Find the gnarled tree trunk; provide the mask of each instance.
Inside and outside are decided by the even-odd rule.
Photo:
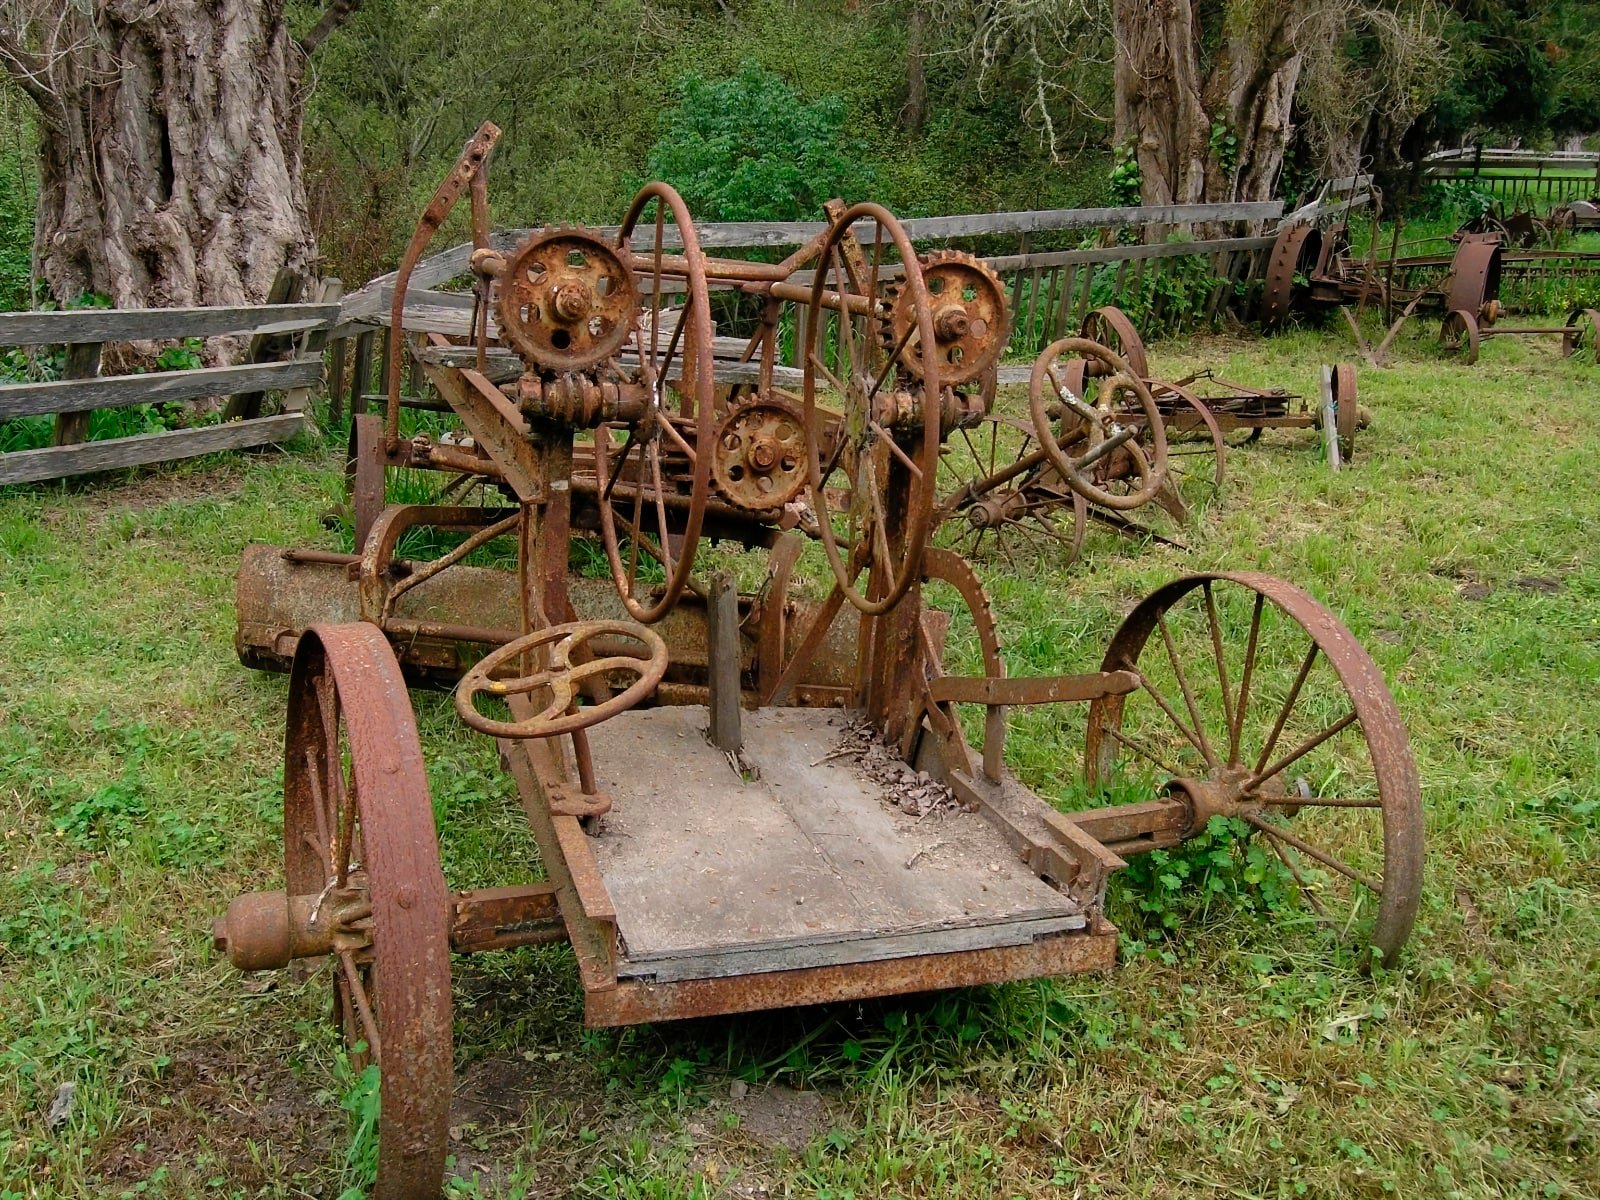
[[[40,193],[35,247],[39,273],[58,302],[97,292],[126,307],[249,303],[262,301],[281,267],[302,268],[314,253],[299,160],[304,56],[354,10],[358,0],[333,0],[305,41],[296,43],[286,24],[286,0],[135,0],[0,0],[0,60],[39,108],[41,139]]]
[[[1115,135],[1119,143],[1132,143],[1141,172],[1144,204],[1160,204],[1265,200],[1272,197],[1290,132],[1290,112],[1302,62],[1293,42],[1310,0],[1282,0],[1272,5],[1250,4],[1250,13],[1233,12],[1235,5],[1203,5],[1196,0],[1114,0],[1113,11],[1117,54],[1115,70]]]

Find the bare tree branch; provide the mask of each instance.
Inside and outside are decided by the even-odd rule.
[[[334,33],[354,15],[361,5],[362,0],[330,0],[314,27],[299,42],[299,48],[304,55],[309,57]]]

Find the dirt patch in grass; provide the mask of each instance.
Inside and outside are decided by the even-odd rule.
[[[125,1099],[124,1120],[93,1150],[89,1172],[107,1192],[137,1185],[164,1170],[168,1186],[180,1194],[201,1189],[220,1174],[236,1187],[250,1189],[286,1179],[321,1175],[338,1158],[347,1135],[344,1115],[335,1105],[319,1102],[313,1083],[291,1071],[280,1059],[231,1047],[203,1046],[179,1052],[160,1079],[137,1084]]]

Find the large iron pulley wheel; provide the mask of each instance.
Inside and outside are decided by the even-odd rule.
[[[632,332],[637,374],[651,394],[649,409],[642,421],[626,427],[601,425],[594,434],[601,537],[616,588],[630,617],[647,625],[661,619],[672,609],[690,579],[711,486],[710,448],[715,427],[712,326],[704,258],[687,208],[671,186],[657,182],[648,184],[635,199],[619,231],[618,256],[633,265],[641,308]],[[649,245],[634,247],[633,240],[642,229]],[[686,438],[679,423],[693,434]]]
[[[1600,362],[1600,309],[1579,309],[1572,310],[1566,321],[1567,330],[1563,335],[1561,352],[1564,357],[1586,354],[1593,360]]]
[[[1463,365],[1475,365],[1479,355],[1481,338],[1477,317],[1473,312],[1463,309],[1448,311],[1442,321],[1440,333],[1440,345],[1445,351],[1461,354]]]
[[[1142,683],[1133,693],[1095,700],[1089,710],[1085,755],[1086,781],[1093,790],[1122,781],[1187,800],[1192,811],[1188,835],[1199,833],[1217,816],[1243,821],[1268,864],[1280,863],[1292,890],[1330,934],[1391,962],[1413,928],[1422,884],[1423,824],[1418,776],[1404,726],[1379,669],[1338,619],[1302,589],[1261,574],[1206,574],[1179,579],[1159,589],[1133,610],[1111,641],[1102,669],[1134,671]]]
[[[348,913],[347,946],[333,955],[335,1013],[355,1070],[374,1064],[379,1068],[378,1171],[373,1197],[396,1200],[438,1195],[443,1182],[452,1081],[449,896],[441,868],[429,790],[407,686],[388,640],[374,624],[316,626],[301,637],[291,673],[285,746],[285,877],[289,896],[318,896],[317,904]]]
[[[1115,306],[1105,306],[1090,311],[1085,317],[1080,328],[1080,336],[1110,349],[1124,359],[1135,375],[1142,379],[1148,379],[1150,374],[1147,354],[1141,337],[1132,321],[1123,310]]]
[[[942,377],[937,355],[923,355],[918,373],[901,381],[896,369],[911,345],[937,346],[933,309],[913,246],[898,221],[882,206],[862,202],[844,211],[830,227],[819,256],[807,312],[803,386],[809,497],[821,540],[838,586],[852,605],[866,615],[881,615],[895,606],[920,577],[920,560],[932,520],[941,430]],[[899,257],[899,299],[914,315],[897,339],[884,339],[883,280],[890,270],[884,256],[891,248]],[[829,502],[830,481],[849,494],[847,509],[835,512]],[[857,242],[856,227],[867,221],[875,226],[871,248]],[[855,586],[862,566],[871,572],[867,594]]]
[[[1037,436],[1050,461],[1070,486],[1091,502],[1116,510],[1132,510],[1156,498],[1166,480],[1168,450],[1164,421],[1147,385],[1134,374],[1126,361],[1102,345],[1085,339],[1068,337],[1050,344],[1036,360],[1030,378],[1030,409]],[[1125,492],[1112,491],[1096,478],[1095,466],[1120,453],[1130,456],[1135,483]],[[1093,406],[1066,382],[1067,367],[1080,358],[1099,379]],[[1075,456],[1064,447],[1069,430],[1081,433],[1085,451]],[[1123,399],[1127,395],[1138,405],[1136,411]]]
[[[474,729],[492,736],[508,738],[547,738],[581,731],[632,708],[653,694],[669,666],[667,644],[654,631],[633,622],[600,620],[574,622],[548,627],[501,646],[477,662],[461,679],[454,698],[459,716]],[[485,715],[477,706],[479,696],[502,698],[546,693],[551,698],[537,714],[522,721],[503,721]],[[625,689],[597,704],[581,708],[577,702],[587,680],[595,679],[609,684],[619,672],[634,677]],[[591,644],[599,639],[632,641],[643,648],[641,654],[608,654],[590,658]],[[523,674],[507,677],[502,672],[519,659],[532,662],[532,669]]]
[[[1334,404],[1335,431],[1341,455],[1348,462],[1353,456],[1353,447],[1356,433],[1360,423],[1357,387],[1357,373],[1354,365],[1347,363],[1334,365],[1331,387]]]

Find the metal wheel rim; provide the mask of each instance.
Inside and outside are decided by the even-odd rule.
[[[598,508],[602,539],[614,584],[629,616],[647,625],[658,621],[672,609],[690,579],[711,486],[710,455],[693,449],[710,445],[715,423],[712,365],[713,353],[708,283],[698,237],[684,202],[672,187],[658,182],[646,185],[635,198],[621,226],[617,245],[629,252],[636,223],[652,199],[656,201],[654,258],[660,263],[666,215],[669,211],[684,243],[680,252],[686,276],[688,298],[678,331],[687,324],[692,347],[684,346],[683,361],[690,367],[688,351],[692,348],[694,379],[678,393],[689,394],[694,404],[695,440],[684,452],[692,459],[690,502],[681,534],[671,534],[663,502],[666,483],[660,468],[660,448],[669,423],[667,412],[655,413],[656,427],[647,431],[639,453],[641,476],[638,482],[629,562],[624,564],[617,532],[617,517],[609,497],[613,481],[608,425],[595,431],[597,481],[601,499]],[[639,594],[638,552],[643,536],[643,496],[647,486],[656,488],[655,515],[661,542],[652,556],[664,561],[666,580],[660,595],[648,603]],[[661,334],[654,316],[661,311],[659,285],[662,269],[654,270],[650,352],[645,351],[643,331],[636,327],[634,333],[643,377],[662,404],[676,335],[669,339],[665,355],[657,355]],[[647,485],[642,475],[647,455],[652,456],[652,478]],[[618,476],[630,448],[626,443],[617,465]],[[679,544],[675,561],[670,546]]]
[[[1215,598],[1227,584],[1253,594],[1252,623],[1258,633],[1267,602],[1289,621],[1281,630],[1300,629],[1294,639],[1308,645],[1301,685],[1322,667],[1315,661],[1322,658],[1335,672],[1336,689],[1350,706],[1346,714],[1323,728],[1345,722],[1328,742],[1353,723],[1359,725],[1376,791],[1375,804],[1365,797],[1359,806],[1327,807],[1304,798],[1278,797],[1300,813],[1381,812],[1382,863],[1381,888],[1370,930],[1361,942],[1391,963],[1411,932],[1420,903],[1424,838],[1419,781],[1406,732],[1392,697],[1375,663],[1340,621],[1308,593],[1274,577],[1253,573],[1219,573],[1182,577],[1151,594],[1130,613],[1111,642],[1102,665],[1103,670],[1134,670],[1154,634],[1155,654],[1178,658],[1165,617],[1194,592],[1205,596],[1211,644],[1204,647],[1208,656],[1222,639],[1218,630],[1222,622]],[[1097,700],[1090,705],[1085,750],[1085,781],[1094,789],[1109,782],[1116,758],[1125,751],[1156,762],[1150,750],[1171,753],[1169,746],[1153,746],[1123,728],[1129,696]],[[1189,685],[1181,686],[1182,696],[1160,697],[1148,674],[1141,674],[1140,695],[1159,712],[1163,701],[1176,714],[1179,704],[1205,744],[1219,726],[1198,719],[1199,702],[1191,703]],[[1257,684],[1248,634],[1232,675],[1234,701],[1244,692],[1246,713],[1261,696],[1244,685],[1247,675]],[[1228,761],[1252,762],[1244,753],[1246,716],[1228,717],[1220,728],[1228,735]],[[1300,871],[1311,859],[1291,845],[1286,859],[1281,835],[1250,822],[1292,871]],[[1306,694],[1299,686],[1290,686],[1279,722],[1280,733]],[[1254,772],[1272,769],[1260,764],[1286,743],[1273,736],[1266,738]],[[1179,752],[1192,761],[1200,749],[1179,747]],[[1302,896],[1315,901],[1315,891],[1302,881]],[[1127,740],[1140,741],[1144,752],[1128,750]],[[1360,893],[1370,907],[1371,892],[1357,883]],[[1296,763],[1292,760],[1272,774],[1274,779]],[[1270,813],[1265,806],[1257,815],[1270,824]]]
[[[854,587],[859,571],[850,569],[859,560],[871,570],[870,560],[878,556],[876,546],[864,557],[852,546],[849,566],[833,528],[824,486],[840,455],[824,473],[821,454],[828,430],[818,398],[818,374],[831,374],[819,355],[818,337],[831,308],[823,300],[836,252],[851,226],[864,218],[875,222],[874,255],[882,250],[885,231],[901,257],[903,273],[900,289],[912,295],[917,317],[912,330],[926,346],[935,344],[932,311],[913,245],[896,218],[879,204],[859,203],[844,211],[832,225],[818,255],[807,316],[803,384],[804,409],[807,431],[809,500],[836,585],[855,609],[868,616],[883,615],[899,603],[919,577],[919,560],[932,524],[940,434],[941,384],[936,362],[929,355],[918,383],[922,398],[921,436],[914,463],[918,476],[912,487],[900,563],[879,562],[891,579],[886,589],[869,598]],[[863,489],[851,480],[852,503],[874,503],[882,519],[881,499],[875,488]],[[850,399],[847,383],[842,397],[848,409],[837,436],[849,439]],[[878,386],[885,382],[898,353],[891,353]],[[871,539],[871,527],[863,525],[863,535]],[[863,346],[874,346],[877,339],[867,338]],[[858,456],[858,462],[870,461],[871,455]],[[875,306],[878,301],[875,287],[871,299]],[[838,264],[841,277],[845,270],[841,259]]]
[[[376,625],[356,624],[313,627],[300,638],[291,674],[285,749],[285,871],[289,894],[322,893],[344,847],[359,862],[372,905],[370,963],[344,953],[335,959],[335,1004],[348,1036],[365,1033],[356,997],[364,999],[380,1038],[367,1052],[379,1065],[378,1173],[373,1195],[381,1200],[437,1195],[443,1184],[452,1080],[449,897],[441,867],[422,752],[404,678],[388,641]],[[333,793],[334,781],[346,791],[342,802]],[[349,749],[347,775],[341,741]],[[335,825],[333,814],[349,814]]]

